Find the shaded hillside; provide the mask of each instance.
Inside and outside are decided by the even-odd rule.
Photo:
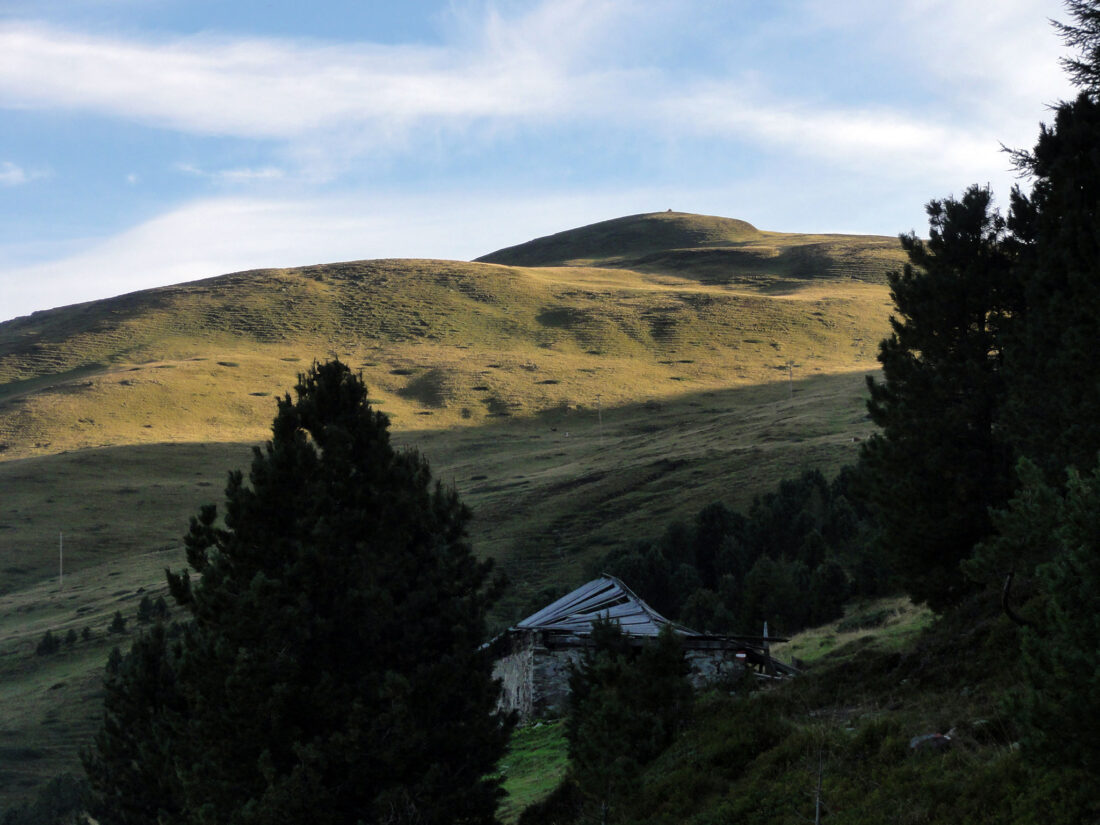
[[[813,235],[761,231],[741,220],[673,212],[632,215],[565,231],[493,252],[476,260],[483,262],[522,266],[604,266],[690,277],[709,283],[765,286],[768,279],[854,278],[875,283],[885,283],[885,273],[901,267],[905,259],[898,240],[887,236]]]
[[[415,445],[427,455],[437,476],[455,487],[474,510],[471,536],[479,552],[497,558],[513,581],[519,599],[551,580],[578,574],[583,563],[632,538],[657,534],[677,514],[694,512],[703,503],[719,499],[746,510],[754,494],[807,467],[829,471],[854,458],[858,443],[870,430],[862,403],[860,374],[799,379],[792,388],[779,384],[696,394],[605,409],[554,409],[530,418],[500,418],[480,427],[395,434],[399,442]],[[145,552],[166,552],[180,559],[187,520],[202,503],[221,501],[227,471],[249,466],[249,443],[192,443],[129,444],[0,462],[0,486],[6,493],[0,508],[0,596],[56,575],[58,534],[64,532],[66,568],[71,571]]]

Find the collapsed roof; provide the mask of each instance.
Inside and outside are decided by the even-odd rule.
[[[615,621],[626,636],[637,638],[655,638],[666,625],[685,639],[686,646],[695,649],[736,651],[737,658],[758,669],[761,678],[777,678],[798,674],[798,669],[771,657],[768,646],[769,642],[789,641],[782,638],[735,636],[700,633],[665,618],[654,610],[617,578],[606,574],[585,584],[518,623],[509,631],[541,631],[567,645],[583,642],[592,632],[594,622],[601,619]]]
[[[580,587],[518,623],[516,629],[556,631],[569,633],[579,636],[591,635],[593,623],[598,619],[617,621],[626,636],[656,637],[666,624],[682,635],[701,635],[694,631],[670,621],[655,611],[618,579],[612,576],[604,575]]]

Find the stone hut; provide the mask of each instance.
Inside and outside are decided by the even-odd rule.
[[[567,711],[570,665],[578,663],[591,642],[592,625],[598,619],[617,621],[626,637],[639,645],[656,637],[667,624],[680,635],[693,686],[699,688],[721,680],[737,678],[747,669],[764,678],[781,678],[796,672],[794,668],[771,658],[768,651],[768,642],[785,640],[760,637],[722,636],[700,633],[664,618],[615,577],[605,575],[582,586],[520,622],[492,642],[498,653],[493,675],[502,681],[501,707],[516,711],[522,722],[533,718],[558,716]]]

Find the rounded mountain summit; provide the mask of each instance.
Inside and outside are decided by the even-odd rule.
[[[887,270],[901,266],[900,245],[895,237],[861,235],[784,233],[760,230],[746,221],[730,218],[669,211],[615,218],[541,237],[478,257],[475,262],[527,267],[603,267],[650,272],[673,272],[681,276],[724,281],[733,273],[743,276],[765,275],[792,278],[851,278],[884,284]]]

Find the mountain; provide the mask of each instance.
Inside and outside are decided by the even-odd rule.
[[[659,212],[607,221],[495,252],[478,261],[374,260],[238,273],[41,312],[0,324],[0,663],[0,702],[13,711],[0,734],[0,798],[17,799],[75,760],[75,750],[96,725],[98,677],[108,648],[127,639],[105,633],[116,609],[130,618],[140,598],[163,593],[163,567],[181,567],[187,519],[205,502],[219,502],[227,470],[247,467],[251,446],[266,438],[276,402],[308,363],[337,355],[363,373],[376,406],[391,416],[395,438],[426,453],[437,477],[456,488],[475,513],[470,536],[479,553],[495,557],[514,583],[500,620],[505,622],[543,588],[577,582],[591,561],[616,546],[652,534],[714,499],[747,509],[753,496],[811,466],[830,472],[854,458],[859,440],[870,432],[863,401],[863,375],[872,369],[891,305],[883,274],[903,258],[898,241],[879,237],[794,235],[759,231],[741,220]],[[86,627],[92,636],[50,658],[33,655],[44,632],[81,634]]]
[[[885,273],[905,262],[897,238],[844,235],[809,235],[761,231],[743,220],[669,212],[642,214],[610,220],[546,236],[485,255],[477,261],[515,266],[596,266],[678,274],[711,283],[742,284],[783,279],[853,278],[885,284]]]

